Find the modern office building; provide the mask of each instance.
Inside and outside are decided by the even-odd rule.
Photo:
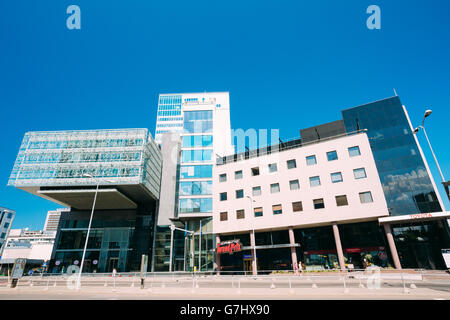
[[[167,172],[168,179],[175,179],[175,184],[169,183],[163,172],[162,184],[166,191],[164,191],[165,203],[161,202],[159,216],[166,217],[158,222],[158,231],[155,238],[155,253],[158,257],[154,259],[153,271],[208,270],[213,270],[215,245],[212,231],[213,193],[213,174],[216,158],[233,152],[233,147],[231,143],[230,110],[229,92],[198,93],[164,94],[159,95],[155,139],[156,143],[162,143],[162,148],[165,155],[163,167],[173,166],[178,169],[169,168]],[[171,234],[169,225],[174,225],[177,229]]]
[[[8,209],[4,207],[0,207],[0,258],[2,257],[2,253],[4,248],[5,242],[8,237],[9,231],[10,233],[11,226],[15,216],[15,211]]]
[[[153,232],[159,194],[162,161],[161,152],[146,129],[118,129],[112,130],[57,131],[49,132],[29,132],[25,135],[10,177],[8,184],[69,208],[68,213],[62,210],[49,269],[50,272],[58,272],[72,265],[80,265],[94,198],[97,193],[95,208],[83,272],[109,272],[114,268],[120,271],[136,271],[140,269],[141,258],[142,254],[152,255]]]
[[[44,226],[44,231],[57,231],[61,215],[61,212],[67,212],[71,210],[67,208],[63,208],[63,209],[52,210],[47,212],[46,220]]]
[[[397,96],[342,111],[343,119],[299,131],[301,138],[276,145],[218,159],[213,182],[214,211],[213,230],[217,238],[216,262],[221,271],[292,270],[297,268],[299,260],[307,269],[362,268],[372,264],[383,267],[446,269],[440,250],[450,246],[449,228],[446,220],[450,215],[445,209],[404,107]]]

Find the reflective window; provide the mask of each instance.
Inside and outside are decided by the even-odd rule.
[[[208,195],[212,194],[212,181],[184,181],[180,182],[180,195],[184,196],[187,195]]]
[[[336,198],[336,202],[337,206],[344,206],[348,205],[348,203],[346,195],[342,195],[334,197]]]
[[[259,208],[255,208],[254,211],[254,215],[255,217],[259,217],[263,216],[263,208],[261,207],[257,207]]]
[[[320,181],[320,177],[318,176],[314,176],[316,177],[311,177],[309,178],[310,182],[310,186],[312,187],[316,186],[320,186],[321,185]]]
[[[191,136],[183,136],[182,139],[182,146],[187,148],[192,147],[211,147],[213,144],[213,139],[212,135],[195,135]]]
[[[313,200],[314,209],[318,209],[325,208],[324,203],[324,199],[322,198],[318,199]]]
[[[222,192],[224,193],[220,193],[220,201],[226,201],[227,199],[227,192]]]
[[[255,187],[253,187],[252,190],[252,195],[255,196],[260,196],[261,194],[261,187],[259,186]]]
[[[307,156],[306,158],[306,162],[308,166],[311,165],[315,165],[317,163],[316,158],[316,156],[314,155],[310,155],[312,156]]]
[[[292,203],[293,211],[294,212],[298,212],[303,211],[303,209],[302,202],[300,201],[296,202],[294,202]]]
[[[183,213],[192,213],[207,212],[211,212],[212,210],[212,199],[210,198],[191,198],[187,199],[180,199],[180,212]]]
[[[331,179],[332,183],[336,183],[344,181],[343,180],[341,172],[334,172],[336,173],[331,173]]]
[[[244,197],[244,193],[243,189],[239,189],[241,190],[236,190],[236,199],[239,199]]]
[[[256,176],[260,174],[259,169],[259,167],[256,167],[251,169],[252,176]]]
[[[186,150],[182,151],[182,162],[189,162],[206,161],[210,161],[212,156],[212,150]]]
[[[228,216],[227,212],[221,212],[220,215],[220,221],[226,221],[228,220]]]
[[[273,213],[274,215],[278,214],[282,214],[282,205],[280,204],[276,204],[278,205],[273,205],[272,207]]]
[[[364,168],[353,169],[355,179],[359,179],[366,178],[366,173]]]
[[[329,151],[331,152],[327,152],[327,157],[328,161],[338,160],[336,159],[338,159],[337,152],[335,151]]]
[[[296,160],[294,159],[290,160],[288,160],[287,163],[287,168],[290,169],[296,168]]]
[[[270,173],[278,171],[277,170],[277,164],[275,163],[270,164],[268,165],[269,169],[269,171]]]
[[[297,180],[292,180],[289,182],[290,186],[290,190],[296,190],[300,188],[299,183],[299,181]]]
[[[236,213],[236,218],[239,219],[244,219],[245,217],[245,212],[242,208],[241,210],[237,210]]]
[[[356,146],[348,148],[349,155],[350,157],[359,156],[360,154],[360,150],[358,146]]]
[[[238,170],[240,171],[235,171],[235,178],[236,180],[241,179],[243,178],[243,174],[242,170]]]
[[[191,133],[195,133],[212,132],[213,124],[212,119],[213,115],[212,111],[184,111],[184,131]]]
[[[276,193],[280,192],[280,190],[279,183],[274,183],[276,184],[271,184],[270,187],[271,193]]]
[[[220,174],[219,177],[219,182],[226,182],[227,180],[226,174]]]
[[[182,165],[180,169],[181,178],[212,178],[212,165],[200,165],[190,166]]]
[[[359,193],[361,203],[368,203],[373,202],[373,199],[370,190],[369,192],[365,192]]]

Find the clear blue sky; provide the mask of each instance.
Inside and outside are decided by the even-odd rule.
[[[425,108],[432,108],[433,114],[427,119],[428,133],[446,178],[450,180],[450,155],[448,127],[450,111],[450,2],[446,0],[426,1],[382,1],[378,0],[314,1],[252,1],[248,0],[206,1],[84,1],[80,0],[14,1],[0,1],[0,100],[1,120],[0,205],[18,211],[12,228],[42,229],[47,210],[59,207],[53,203],[6,185],[25,131],[44,130],[118,128],[148,128],[154,133],[158,93],[217,91],[230,91],[232,128],[279,128],[282,139],[299,136],[299,129],[339,119],[342,109],[392,96],[394,87],[407,108],[414,124],[419,124]],[[66,7],[76,3],[81,9],[81,30],[68,30],[66,26]],[[366,9],[371,3],[381,7],[381,30],[369,30],[366,26]],[[450,207],[442,188],[437,170],[422,133],[420,140],[446,206]]]

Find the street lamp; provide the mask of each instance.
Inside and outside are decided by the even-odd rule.
[[[258,273],[257,272],[256,255],[256,239],[254,225],[253,226],[253,230],[254,244],[253,248],[254,254],[254,258],[252,262],[252,265],[254,272]],[[256,202],[253,198],[247,195],[246,197],[250,199],[251,203],[251,215],[253,211],[253,203]]]
[[[431,146],[431,144],[428,138],[424,125],[425,120],[430,114],[431,116],[432,110],[429,110],[429,109],[425,111],[424,117],[422,123],[422,125],[415,128],[413,133],[416,134],[418,133],[420,127],[421,128],[422,128],[429,146],[433,156],[436,164],[438,168],[441,178],[444,184],[446,182],[441,169],[438,162],[433,150]]]
[[[97,179],[97,184],[92,208],[88,227],[85,243],[79,272],[77,280],[76,289],[79,289],[80,287],[81,275],[83,268],[85,256],[86,253],[89,236],[94,210],[99,187],[100,181],[101,180]],[[92,175],[88,174],[83,174],[82,177],[87,178],[91,178],[91,179],[95,178]],[[107,182],[113,183],[116,181],[110,180],[104,180]]]

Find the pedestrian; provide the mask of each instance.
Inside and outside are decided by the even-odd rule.
[[[303,265],[301,261],[298,263],[298,268],[301,273],[303,273]]]

